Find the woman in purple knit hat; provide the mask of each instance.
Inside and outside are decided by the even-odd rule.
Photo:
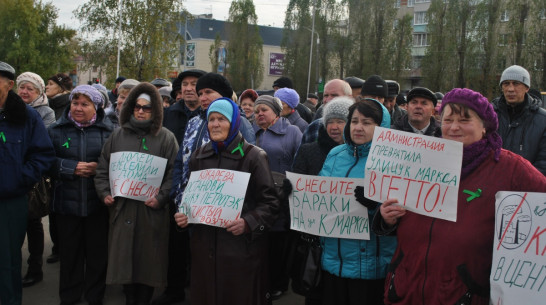
[[[373,229],[379,234],[396,233],[398,240],[398,246],[392,260],[386,280],[384,304],[489,304],[490,288],[489,284],[495,228],[495,194],[500,191],[546,192],[546,178],[525,159],[509,151],[502,149],[502,141],[497,132],[498,124],[497,116],[488,100],[479,93],[468,89],[455,88],[445,95],[440,109],[443,138],[463,143],[463,156],[457,208],[457,221],[453,222],[421,215],[408,211],[396,204],[397,199],[390,199],[384,202],[374,220]],[[468,190],[477,194],[473,199],[463,191]]]

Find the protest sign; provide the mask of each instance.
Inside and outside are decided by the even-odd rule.
[[[155,197],[159,192],[167,163],[167,159],[145,153],[135,152],[125,152],[120,152],[112,153],[110,157],[110,169],[109,178],[111,191],[113,197],[119,196],[142,201]]]
[[[496,195],[495,234],[494,239],[492,269],[490,277],[491,291],[491,304],[497,305],[520,304],[544,304],[546,300],[546,193],[531,193],[499,192]]]
[[[328,177],[303,175],[287,172],[286,175],[293,185],[293,191],[289,198],[291,229],[319,236],[353,239],[362,239],[369,240],[369,227],[368,210],[354,199],[354,187],[363,184],[363,179]]]
[[[207,169],[205,170],[191,172],[189,180],[183,194],[179,211],[187,215],[189,223],[200,223],[213,226],[224,227],[231,221],[239,219],[241,213],[248,184],[250,177],[250,173],[221,169]]]
[[[370,152],[366,163],[364,183],[365,196],[375,201],[382,202],[388,199],[395,198],[408,210],[420,214],[452,221],[456,221],[457,211],[457,201],[462,161],[462,143],[443,139],[395,130],[376,127]]]

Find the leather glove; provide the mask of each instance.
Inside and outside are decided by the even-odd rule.
[[[378,203],[372,200],[365,197],[364,194],[364,187],[362,186],[358,186],[355,188],[354,195],[357,202],[358,202],[369,210],[377,209]]]

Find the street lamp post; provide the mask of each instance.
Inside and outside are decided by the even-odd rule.
[[[314,36],[315,20],[316,4],[316,0],[313,0],[313,12],[312,21],[311,38],[311,42],[309,60],[308,76],[307,85],[307,90],[305,94],[306,97],[309,92],[310,82],[311,70],[312,60],[313,44]]]

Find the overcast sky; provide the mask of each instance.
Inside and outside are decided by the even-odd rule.
[[[283,27],[285,13],[289,0],[254,0],[259,25],[265,25],[279,27]],[[184,0],[183,5],[191,14],[213,14],[213,18],[219,20],[227,20],[231,0]],[[59,9],[59,15],[56,23],[75,29],[79,28],[79,23],[74,17],[72,12],[81,5],[91,0],[52,0],[53,5]]]

